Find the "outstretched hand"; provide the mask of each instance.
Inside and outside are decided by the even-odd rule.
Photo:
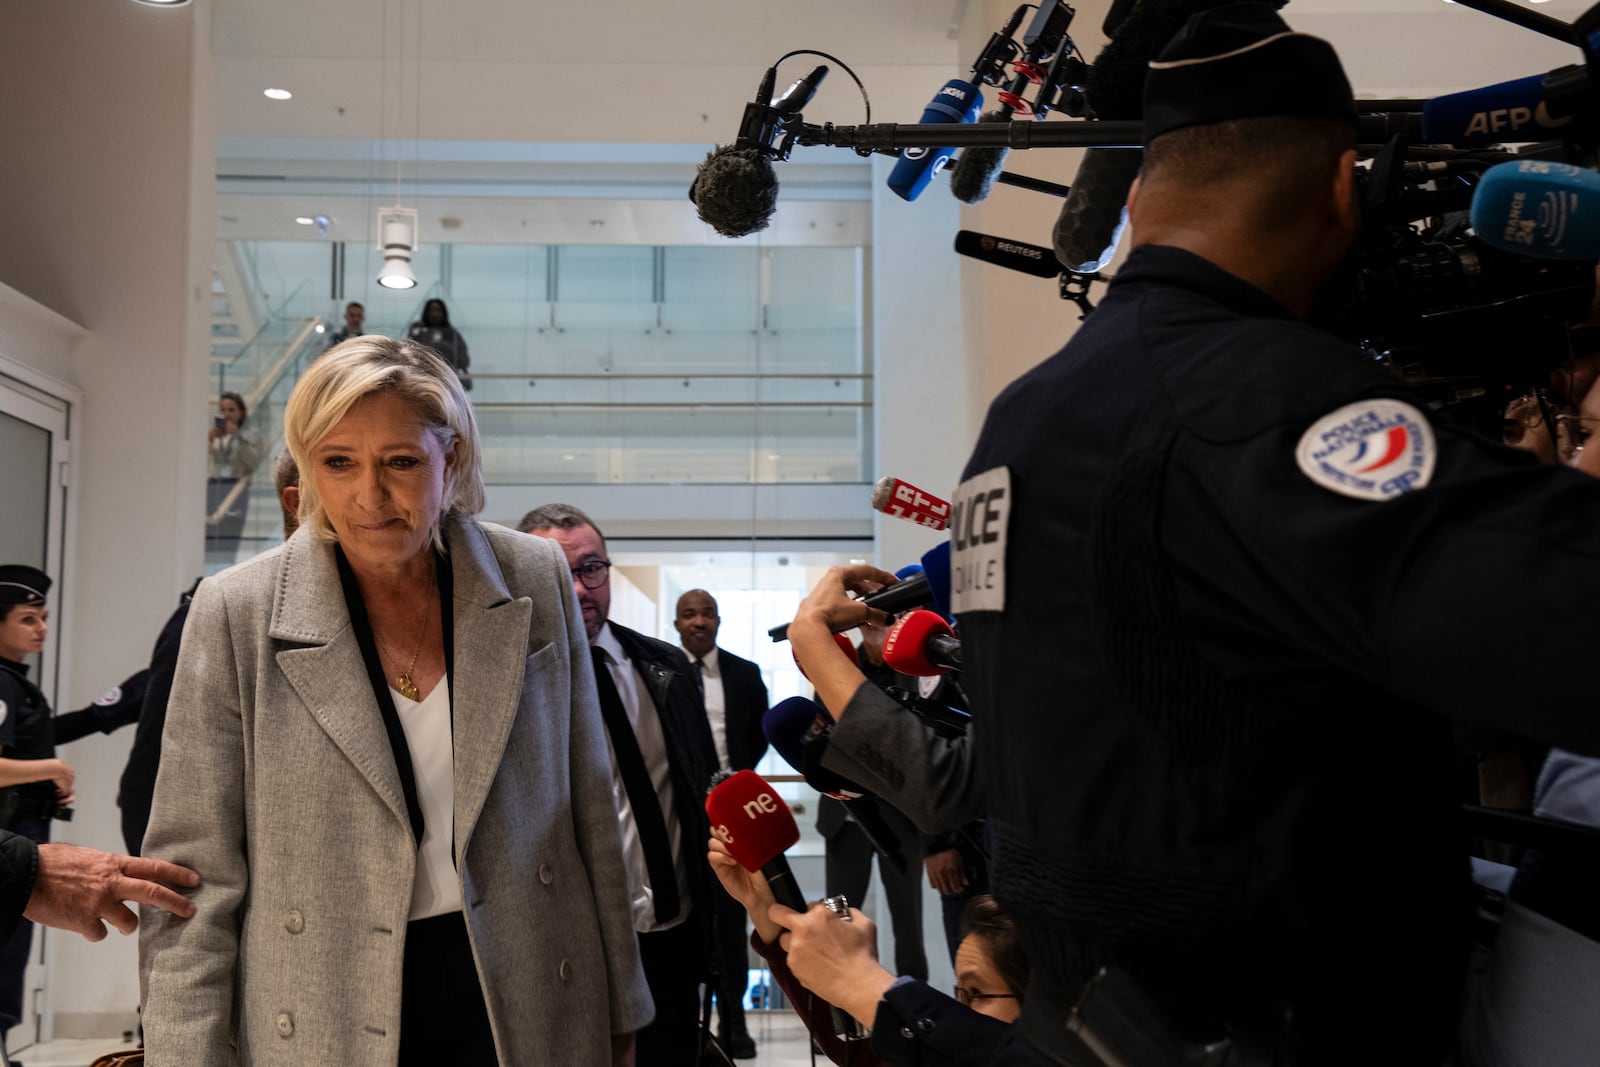
[[[41,844],[38,849],[38,873],[24,915],[32,921],[48,926],[78,932],[91,942],[105,938],[107,922],[126,935],[136,931],[139,917],[123,902],[129,901],[156,906],[182,918],[191,918],[195,910],[193,903],[170,887],[192,888],[199,885],[199,875],[190,869],[156,859],[125,856],[69,844]]]

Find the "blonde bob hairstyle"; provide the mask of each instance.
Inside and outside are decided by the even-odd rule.
[[[454,458],[445,475],[442,513],[434,518],[431,535],[435,548],[444,549],[439,527],[444,514],[474,515],[485,507],[480,444],[474,415],[455,371],[431,349],[413,341],[364,334],[335,345],[311,364],[290,395],[284,414],[284,432],[288,448],[301,472],[299,520],[326,543],[338,540],[318,494],[311,452],[358,401],[375,394],[390,393],[406,402],[447,451],[454,445]]]

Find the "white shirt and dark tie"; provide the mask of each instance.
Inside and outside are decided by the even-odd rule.
[[[704,699],[704,703],[720,769],[724,771],[732,771],[727,738],[726,701],[717,647],[713,647],[704,657],[697,657],[684,650],[696,672]]]
[[[635,931],[646,934],[670,929],[684,923],[689,911],[690,887],[683,846],[683,830],[676,815],[667,744],[660,717],[640,675],[607,622],[593,644],[592,653],[601,656],[631,730],[665,828],[679,905],[666,920],[657,919],[657,892],[651,874],[650,850],[630,795],[624,763],[627,757],[620,759],[608,720],[608,742],[613,774],[613,794],[619,813]],[[607,695],[597,673],[604,714]]]

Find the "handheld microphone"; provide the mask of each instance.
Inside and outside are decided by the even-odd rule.
[[[836,645],[852,665],[857,664],[857,656],[854,644],[843,633],[836,633],[832,635]],[[792,648],[792,654],[796,665],[806,679],[810,681],[809,677],[800,661],[797,653]],[[783,627],[773,628],[783,630],[786,637],[787,623]],[[774,641],[783,640],[783,636],[773,636]],[[770,636],[774,631],[769,631]]]
[[[1426,101],[1422,114],[1422,140],[1427,143],[1459,145],[1539,141],[1565,137],[1573,132],[1573,101],[1587,91],[1589,79],[1586,69],[1575,65],[1475,89],[1443,95]]]
[[[885,475],[876,482],[871,494],[871,505],[874,510],[893,517],[904,519],[937,531],[947,527],[950,511],[950,503],[927,493],[905,481]]]
[[[886,637],[883,651],[884,663],[899,673],[917,677],[939,676],[962,669],[961,644],[944,618],[935,612],[926,609],[908,613],[896,622]]]
[[[835,722],[822,706],[813,700],[797,696],[786,699],[768,710],[761,721],[764,734],[790,767],[803,776],[812,788],[841,800],[857,799],[868,793],[861,785],[821,766],[821,755],[826,749]]]
[[[922,572],[861,597],[862,603],[894,616],[913,608],[929,606],[942,614],[948,610],[950,587],[950,543],[946,541],[925,552],[921,560]],[[789,623],[768,629],[769,636],[775,642],[786,640]]]
[[[954,250],[959,254],[1041,278],[1057,278],[1062,270],[1052,249],[961,229],[955,237]],[[934,529],[944,529],[941,524]]]
[[[1470,221],[1478,238],[1495,248],[1539,259],[1570,261],[1590,261],[1600,258],[1600,174],[1573,165],[1533,160],[1513,160],[1488,168],[1475,188],[1470,209]]]
[[[792,812],[773,787],[753,771],[739,770],[709,790],[706,799],[706,810],[714,835],[723,842],[731,856],[747,871],[758,871],[765,876],[777,902],[796,911],[805,912],[807,905],[784,855],[785,850],[799,841],[799,831]]]
[[[948,147],[934,148],[919,147],[903,149],[887,180],[888,188],[907,202],[914,201],[931,182],[935,175],[947,165],[956,150]],[[924,124],[951,123],[972,123],[982,108],[983,96],[977,85],[963,79],[951,79],[943,86],[924,110],[919,121]]]
[[[688,192],[700,218],[723,236],[738,238],[767,228],[775,209],[779,184],[771,160],[787,158],[792,144],[791,127],[829,69],[823,64],[792,84],[776,102],[771,99],[776,79],[776,67],[766,70],[754,101],[747,103],[735,145],[715,147],[700,165]]]
[[[825,709],[814,701],[799,697],[792,697],[771,708],[763,717],[763,729],[771,744],[794,770],[802,775],[808,785],[842,803],[881,858],[902,873],[907,869],[906,857],[897,846],[898,840],[863,786],[823,766],[823,759],[830,745],[834,722]]]

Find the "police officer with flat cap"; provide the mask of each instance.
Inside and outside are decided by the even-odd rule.
[[[73,800],[73,768],[55,756],[55,739],[51,709],[44,695],[29,677],[25,658],[42,651],[48,626],[46,599],[52,580],[40,570],[26,565],[0,565],[0,788],[0,827],[39,843],[49,841],[49,823],[59,809]],[[32,924],[24,919],[0,949],[0,1034],[21,1021],[23,976],[31,943]]]
[[[1291,30],[1268,4],[1233,4],[1194,16],[1150,65],[1145,85],[1143,172],[1128,201],[1133,248],[1098,308],[1062,351],[1024,375],[995,400],[953,502],[952,604],[959,615],[980,767],[989,801],[994,893],[1016,919],[1033,971],[1020,1027],[971,1063],[1092,1065],[1130,1036],[1141,1049],[1114,1062],[1439,1066],[1452,1054],[1474,912],[1466,845],[1452,772],[1451,718],[1473,717],[1587,753],[1600,751],[1591,664],[1600,633],[1600,483],[1442,422],[1386,370],[1308,321],[1357,237],[1356,108],[1338,57],[1326,42]],[[894,1005],[892,988],[881,1009],[872,1044],[896,1063],[922,1062],[926,1036],[964,1025],[943,1000]],[[839,595],[826,610],[838,629],[866,613]],[[868,568],[846,568],[825,579],[837,587],[863,587]]]

